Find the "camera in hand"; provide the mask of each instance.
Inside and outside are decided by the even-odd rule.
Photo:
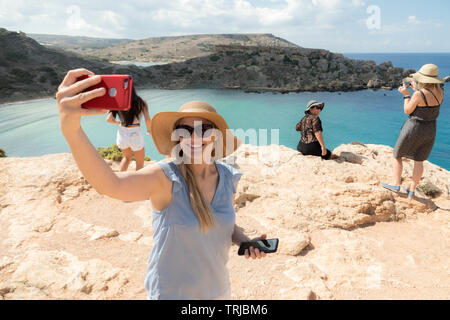
[[[412,81],[412,79],[410,78],[404,78],[402,81],[402,85],[408,88],[409,87],[411,87]]]

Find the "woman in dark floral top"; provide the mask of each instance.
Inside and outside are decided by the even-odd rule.
[[[325,103],[320,103],[316,101],[310,101],[307,106],[305,113],[306,114],[296,126],[296,130],[301,132],[302,137],[298,144],[297,149],[300,152],[304,155],[309,155],[320,156],[326,160],[330,159],[332,155],[331,151],[326,149],[322,134],[323,130],[321,121],[319,115],[323,109]]]

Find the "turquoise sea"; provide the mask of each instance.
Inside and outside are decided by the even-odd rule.
[[[245,130],[253,128],[258,129],[280,129],[279,143],[295,149],[300,136],[295,130],[295,125],[304,115],[303,111],[307,102],[314,99],[327,103],[321,117],[324,128],[324,138],[328,149],[333,149],[341,144],[359,141],[369,144],[381,144],[394,146],[402,125],[407,117],[403,112],[403,98],[397,91],[376,91],[368,90],[356,92],[274,94],[270,93],[259,94],[253,93],[248,94],[237,90],[212,90],[206,89],[184,90],[166,90],[149,89],[137,91],[149,103],[151,116],[160,111],[176,110],[185,102],[193,100],[203,100],[213,105],[233,129],[241,128]],[[51,153],[71,152],[60,131],[56,103],[53,98],[0,105],[0,146],[10,157],[21,157],[38,156]],[[450,75],[450,54],[437,53],[403,54],[369,54],[347,53],[348,57],[375,61],[379,63],[390,60],[395,66],[418,69],[425,63],[436,63],[440,68],[441,77]],[[429,160],[450,171],[450,103],[447,89],[438,122],[437,139]],[[117,126],[105,122],[105,116],[93,116],[82,120],[82,126],[95,147],[111,145],[115,143]],[[163,158],[155,149],[151,136],[145,136],[146,144],[146,154],[156,161]],[[271,143],[269,134],[267,143]]]

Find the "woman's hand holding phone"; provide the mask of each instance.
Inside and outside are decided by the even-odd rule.
[[[98,115],[105,114],[107,110],[99,109],[85,109],[81,107],[82,104],[95,98],[103,96],[106,92],[105,88],[99,88],[84,92],[84,90],[101,82],[101,77],[94,76],[77,82],[77,78],[86,75],[95,75],[91,71],[82,68],[69,71],[59,86],[56,95],[56,99],[58,103],[58,107],[61,130],[64,135],[70,134],[77,131],[80,127],[80,120],[82,116]]]
[[[266,255],[266,253],[259,250],[259,249],[252,247],[248,248],[250,249],[245,249],[244,254],[246,259],[252,258],[253,259],[257,259],[264,258]],[[250,240],[250,241],[263,240],[265,240],[267,237],[266,233],[261,236]]]

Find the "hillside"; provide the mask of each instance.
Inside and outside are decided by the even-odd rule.
[[[214,53],[214,45],[234,45],[257,46],[265,46],[288,47],[298,48],[298,46],[286,40],[276,37],[271,34],[204,34],[202,35],[194,35],[163,37],[155,37],[118,44],[101,49],[96,50],[90,49],[85,50],[79,49],[75,50],[76,52],[90,55],[106,59],[110,61],[122,61],[167,62],[178,62],[198,57],[206,56]]]
[[[233,299],[450,299],[450,253],[448,243],[450,235],[450,172],[426,161],[423,184],[430,183],[442,191],[434,200],[421,194],[415,199],[409,199],[403,194],[392,193],[380,187],[378,182],[389,180],[391,172],[392,147],[355,143],[340,146],[333,151],[340,159],[323,162],[319,157],[303,156],[295,150],[275,145],[263,147],[243,145],[228,158],[244,174],[239,183],[235,199],[236,223],[252,238],[264,233],[280,239],[279,251],[261,260],[247,260],[237,255],[237,246],[232,246],[228,257]],[[0,299],[146,299],[144,280],[148,257],[153,246],[153,233],[150,201],[124,202],[98,194],[82,176],[70,153],[27,158],[0,158]],[[405,176],[411,176],[412,160],[404,163]],[[116,172],[118,163],[108,162]],[[134,161],[128,170],[134,170]]]
[[[64,77],[68,70],[83,67],[88,69],[96,73],[129,73],[134,75],[138,80],[142,79],[141,75],[145,73],[140,68],[133,66],[121,66],[107,62],[98,58],[88,58],[56,48],[50,48],[43,46],[23,33],[12,32],[0,27],[0,102],[8,102],[33,98],[53,96],[57,92],[57,87]]]
[[[263,91],[291,92],[310,91],[350,91],[366,89],[385,89],[390,90],[399,86],[404,76],[408,75],[414,71],[394,67],[390,61],[378,65],[373,61],[356,60],[322,49],[311,49],[296,47],[276,47],[228,45],[216,45],[213,54],[180,62],[144,68],[152,74],[151,86],[157,88],[175,89],[202,88],[222,88],[241,89],[258,92]]]
[[[37,34],[27,33],[26,35],[40,43],[42,45],[50,47],[55,47],[70,51],[79,52],[77,53],[83,54],[83,51],[90,49],[100,49],[111,46],[126,42],[134,41],[131,39],[119,39],[99,38],[80,36],[53,35],[47,34]]]

